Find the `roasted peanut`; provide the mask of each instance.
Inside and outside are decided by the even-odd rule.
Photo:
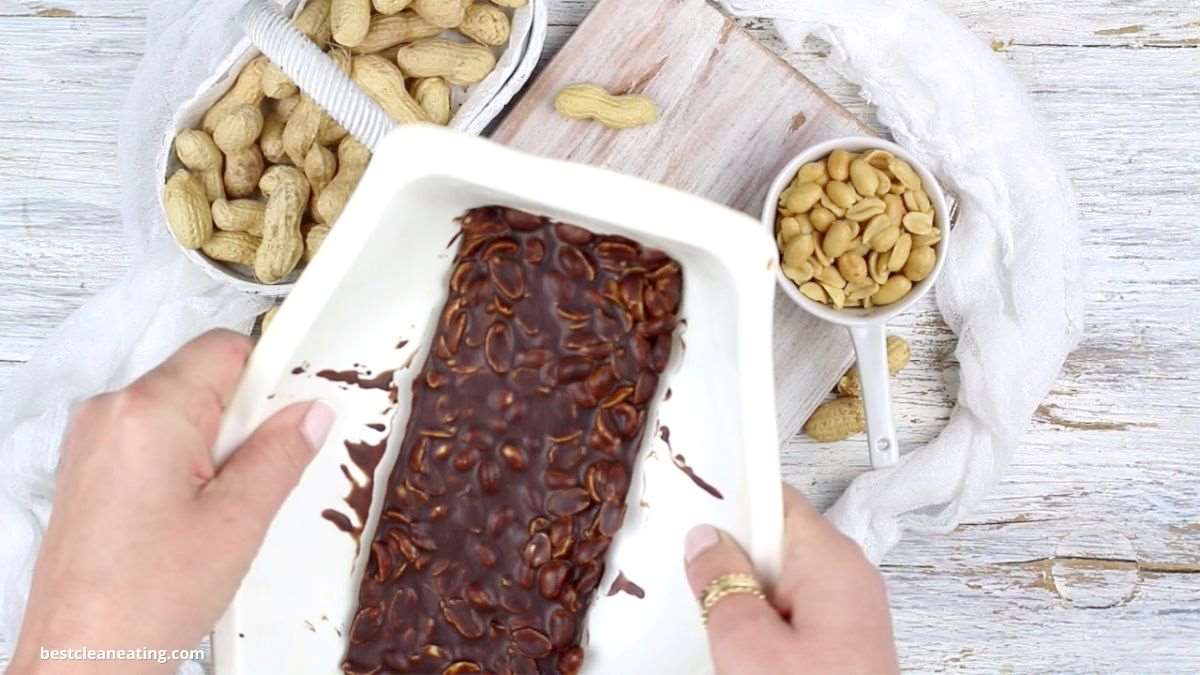
[[[886,341],[889,375],[894,376],[904,369],[909,364],[911,357],[911,349],[907,342],[899,336],[889,335]],[[837,386],[838,393],[846,396],[861,397],[861,383],[858,372],[857,365],[853,365],[841,379]]]
[[[904,187],[910,190],[914,191],[922,189],[922,181],[916,173],[908,163],[898,158],[892,158],[888,163],[888,168]]]
[[[913,248],[902,270],[903,275],[914,283],[919,282],[927,278],[932,271],[936,263],[936,254],[932,248],[928,246]]]
[[[847,184],[839,180],[833,180],[824,186],[824,192],[834,204],[843,209],[848,209],[854,205],[861,197]]]
[[[844,440],[865,431],[866,419],[862,401],[858,398],[844,397],[825,402],[819,406],[804,426],[805,433],[811,438],[819,442],[832,442]]]
[[[330,230],[330,226],[318,224],[310,228],[305,238],[306,245],[303,258],[307,263],[316,255],[322,245]]]
[[[265,96],[274,99],[283,99],[296,94],[298,90],[294,82],[273,63],[268,63],[264,68],[262,75],[262,85]]]
[[[302,166],[309,150],[318,139],[324,117],[324,113],[316,103],[309,96],[303,95],[300,103],[289,118],[284,128],[282,139],[285,152],[293,165]]]
[[[370,159],[370,153],[366,147],[348,135],[338,146],[338,173],[321,193],[317,201],[316,210],[324,223],[334,224],[362,176]]]
[[[242,232],[261,237],[263,222],[265,214],[265,203],[257,200],[247,199],[226,200],[221,198],[212,204],[212,217],[215,225],[218,229],[229,232]]]
[[[274,105],[274,113],[279,117],[286,122],[299,105],[301,101],[301,95],[298,93],[295,95],[276,101]]]
[[[894,275],[889,277],[881,287],[871,298],[874,305],[881,306],[893,304],[903,298],[912,289],[912,283],[907,277],[900,275]]]
[[[793,186],[804,182],[813,183],[822,186],[828,182],[829,178],[825,161],[807,163],[800,168],[794,181]]]
[[[212,136],[215,143],[219,149],[228,155],[245,149],[255,143],[261,134],[264,124],[264,118],[259,104],[242,104],[230,108],[224,117],[220,119]]]
[[[392,15],[400,12],[406,8],[411,4],[411,0],[373,0],[372,4],[376,12],[385,15]]]
[[[337,168],[337,159],[335,154],[327,148],[320,145],[314,145],[309,151],[305,159],[303,169],[314,195],[318,195],[332,180],[336,174]]]
[[[396,55],[396,60],[404,75],[414,77],[441,77],[451,84],[468,85],[480,82],[494,69],[496,62],[495,56],[489,48],[476,44],[462,44],[439,38],[430,38],[401,46]]]
[[[266,160],[273,164],[286,163],[290,161],[284,148],[283,135],[286,124],[286,120],[275,111],[265,117],[263,129],[259,139],[259,145]]]
[[[451,90],[446,81],[439,77],[418,79],[413,86],[412,94],[414,98],[425,112],[430,121],[439,125],[447,125],[452,118],[451,99]]]
[[[250,61],[242,70],[231,89],[215,104],[204,115],[201,124],[201,129],[213,135],[218,124],[232,108],[246,104],[257,106],[261,103],[264,97],[261,82],[263,70],[268,62],[266,57],[260,56]]]
[[[419,15],[431,23],[444,29],[455,28],[461,24],[465,16],[467,0],[412,0],[412,9]]]
[[[349,47],[353,47],[359,44],[366,36],[370,26],[371,8],[371,0],[332,0],[330,18],[333,39],[340,44]]]
[[[574,84],[563,89],[555,99],[555,108],[561,114],[569,118],[594,120],[609,128],[624,129],[652,124],[657,120],[658,113],[656,104],[648,97],[639,94],[613,95],[601,87],[591,84]]]
[[[434,37],[440,34],[443,29],[427,21],[409,10],[392,16],[375,16],[371,20],[368,32],[362,41],[351,50],[356,54],[376,53],[406,43],[421,39]]]
[[[495,47],[501,46],[508,42],[511,30],[510,20],[505,12],[493,5],[482,2],[475,2],[467,7],[463,20],[457,29],[463,35],[483,45]]]
[[[212,236],[213,228],[211,209],[203,186],[198,179],[185,169],[180,169],[168,180],[164,189],[164,204],[167,222],[172,233],[181,246],[190,249],[197,249]]]
[[[295,268],[304,253],[304,242],[301,236],[300,227],[309,198],[309,184],[301,172],[293,167],[276,166],[271,168],[275,174],[264,216],[262,244],[258,248],[254,263],[255,276],[263,283],[274,284],[284,280]]]
[[[201,247],[201,251],[208,257],[216,261],[239,264],[251,267],[255,264],[256,254],[261,242],[260,238],[245,232],[216,231]]]
[[[846,181],[849,177],[849,167],[853,157],[849,152],[842,150],[836,150],[832,152],[827,161],[828,172],[831,179],[835,181]]]
[[[404,75],[399,68],[380,56],[374,55],[363,55],[354,57],[351,77],[361,88],[385,110],[392,119],[398,123],[410,123],[428,121],[428,117],[419,103],[410,95],[405,87]]]
[[[323,49],[332,37],[331,16],[332,0],[310,0],[295,20],[295,27]]]
[[[851,181],[855,189],[860,195],[867,196],[874,195],[877,193],[880,181],[877,170],[861,158],[853,161],[849,167]]]
[[[225,194],[222,178],[223,156],[209,134],[200,130],[184,130],[177,135],[175,141],[175,152],[181,163],[195,175],[204,185],[209,202],[224,198]]]
[[[244,198],[253,195],[264,170],[264,161],[262,153],[257,145],[250,145],[242,149],[227,154],[225,160],[224,181],[226,194],[231,198]]]
[[[785,213],[800,214],[809,212],[820,199],[822,195],[821,187],[815,183],[804,182],[804,183],[795,184],[784,192],[781,196],[781,210]]]

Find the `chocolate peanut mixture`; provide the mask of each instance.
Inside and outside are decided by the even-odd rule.
[[[415,382],[411,415],[370,550],[343,670],[348,674],[577,673],[582,667],[581,624],[603,573],[606,551],[622,523],[634,460],[647,424],[647,411],[670,356],[682,293],[681,267],[666,255],[621,237],[605,236],[507,208],[489,207],[472,210],[461,219],[463,235],[430,355]]]

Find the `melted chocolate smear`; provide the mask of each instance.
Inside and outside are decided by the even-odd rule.
[[[666,392],[664,397],[664,401],[669,401],[671,398],[673,393],[671,388],[668,388]]]
[[[404,348],[409,342],[409,341],[405,339],[401,339],[397,344],[395,348],[396,350],[400,350]]]
[[[359,534],[358,529],[354,526],[346,515],[333,509],[327,509],[321,512],[322,518],[330,522],[341,531],[349,534],[353,537],[357,538]]]
[[[386,430],[386,425],[379,423],[372,423],[365,425],[370,429],[378,432],[382,432]]]
[[[388,391],[392,390],[392,381],[395,370],[384,371],[373,377],[366,373],[361,373],[357,370],[339,371],[327,369],[318,372],[316,376],[333,382],[348,384],[366,390],[374,389]]]
[[[645,599],[645,590],[637,584],[627,578],[624,573],[619,571],[618,575],[611,585],[609,590],[606,595],[609,597],[613,596],[620,592],[626,593],[639,599]]]
[[[659,434],[662,439],[667,445],[670,452],[671,452],[673,464],[686,475],[699,487],[714,497],[720,500],[724,499],[723,494],[714,486],[703,479],[688,465],[684,456],[675,454],[671,446],[670,437],[670,428],[663,424],[659,429]]]
[[[294,375],[300,375],[305,373],[310,366],[309,362],[302,362],[301,364],[292,369],[291,374]]]
[[[389,440],[386,438],[379,442],[372,444],[361,442],[346,441],[345,445],[351,462],[361,470],[366,477],[366,481],[360,485],[352,476],[347,466],[343,464],[340,468],[351,486],[349,494],[345,498],[346,503],[357,517],[359,523],[365,523],[371,506],[375,470],[381,460]],[[354,526],[346,514],[330,509],[322,511],[322,517],[331,522],[340,530],[349,534],[355,539],[356,543],[360,543],[362,528]]]

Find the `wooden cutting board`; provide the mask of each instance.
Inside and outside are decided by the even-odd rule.
[[[642,177],[715,200],[759,218],[766,193],[778,172],[804,148],[832,137],[870,133],[856,118],[704,0],[601,0],[494,133],[494,140],[533,154],[591,164]],[[775,338],[777,406],[781,440],[793,436],[848,366],[853,354],[845,330],[814,319],[777,292]],[[562,88],[577,82],[593,82],[617,93],[643,93],[657,101],[661,119],[653,126],[613,132],[596,123],[568,120],[553,111],[553,98]]]

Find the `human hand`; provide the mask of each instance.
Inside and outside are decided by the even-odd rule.
[[[209,457],[221,419],[253,345],[249,338],[229,331],[211,331],[186,345],[170,359],[123,390],[94,397],[79,406],[62,448],[53,512],[39,556],[21,636],[9,673],[149,673],[173,671],[174,665],[152,661],[42,661],[41,650],[70,648],[171,650],[195,648],[230,603],[278,509],[325,438],[334,420],[334,411],[323,403],[300,403],[285,408],[263,424],[220,468]]]
[[[717,674],[722,675],[882,674],[899,672],[885,587],[881,576],[865,557],[857,544],[837,531],[798,491],[785,484],[785,535],[783,568],[779,582],[765,600],[748,594],[727,595],[710,610],[707,629]],[[689,583],[698,598],[712,581],[727,574],[754,572],[749,559],[729,535],[704,524],[689,531],[685,543],[685,558]]]

